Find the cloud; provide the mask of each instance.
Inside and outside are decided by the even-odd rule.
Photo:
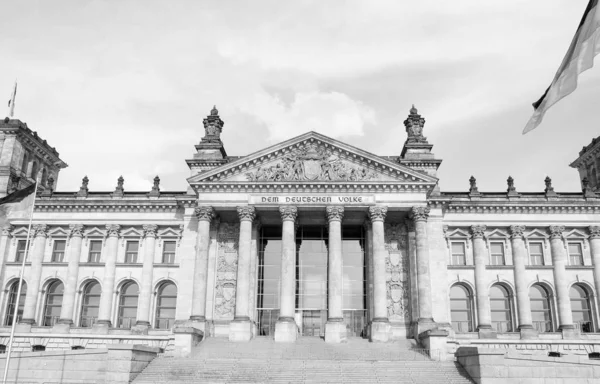
[[[242,112],[253,116],[259,121],[265,124],[269,131],[269,140],[283,140],[310,131],[316,131],[332,137],[359,136],[364,135],[364,126],[368,124],[375,124],[375,112],[369,107],[358,101],[352,99],[343,93],[335,92],[323,93],[315,91],[296,93],[294,99],[288,107],[282,100],[265,92],[255,94],[251,102],[243,104],[240,108]]]

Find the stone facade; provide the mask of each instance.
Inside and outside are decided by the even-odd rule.
[[[533,340],[551,344],[555,340],[600,344],[600,307],[597,292],[600,288],[600,204],[596,181],[584,182],[582,194],[555,193],[549,178],[543,193],[519,193],[512,178],[507,179],[507,192],[479,192],[474,177],[465,193],[442,193],[438,187],[437,170],[441,163],[423,133],[425,120],[413,106],[405,123],[408,138],[399,156],[377,156],[312,131],[241,158],[228,156],[220,137],[224,124],[215,107],[204,121],[205,134],[188,163],[191,171],[189,191],[162,193],[158,176],[148,193],[126,192],[122,176],[113,191],[90,193],[86,176],[79,191],[60,192],[48,187],[37,196],[17,328],[17,351],[34,349],[33,339],[51,340],[56,349],[73,347],[73,340],[88,340],[81,346],[133,342],[172,350],[177,329],[241,342],[265,335],[283,343],[305,336],[309,326],[331,343],[343,342],[349,337],[365,337],[376,343],[414,337],[429,345],[448,345],[447,352],[476,341],[508,342],[517,347]],[[27,219],[13,217],[0,236],[0,317],[0,344],[6,341],[15,308],[18,278],[27,237]],[[6,162],[7,175],[22,172],[16,165],[25,163],[21,148],[37,147],[54,182],[64,164],[46,143],[38,140],[20,121],[12,120],[0,124],[3,137],[0,168]],[[327,276],[320,292],[326,298],[319,307],[298,307],[303,293],[315,282],[304,276],[300,234],[317,228],[326,259],[315,273]],[[574,164],[589,179],[591,159],[597,146],[593,143]],[[276,261],[265,262],[268,241],[278,246]],[[356,258],[360,271],[347,271],[351,251]],[[264,303],[268,294],[275,304],[267,308]],[[0,175],[8,186],[13,176]],[[352,301],[349,292],[364,299]],[[269,272],[277,276],[267,282]],[[36,176],[29,172],[29,184]]]

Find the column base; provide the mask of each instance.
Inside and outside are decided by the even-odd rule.
[[[417,321],[417,335],[419,335],[424,332],[431,330],[437,327],[437,325],[433,318],[419,318]]]
[[[387,319],[375,319],[371,322],[370,327],[370,342],[381,342],[385,343],[390,340],[391,326]]]
[[[229,341],[240,342],[246,342],[250,341],[253,337],[253,323],[249,320],[234,320],[230,322],[229,329]]]
[[[532,325],[526,324],[522,324],[524,325],[519,325],[520,338],[523,339],[538,339],[539,337],[539,333],[535,329],[534,330]]]
[[[563,339],[576,339],[580,337],[580,335],[577,329],[575,329],[575,326],[571,324],[567,324],[565,325],[561,325],[560,324],[559,329],[562,334]]]
[[[101,334],[108,334],[109,329],[111,326],[111,322],[108,320],[98,320],[92,327],[92,333]]]
[[[150,327],[150,323],[147,321],[137,321],[135,325],[131,328],[132,334],[141,335],[147,335]]]
[[[497,337],[497,332],[496,332],[492,329],[491,325],[483,325],[483,324],[478,326],[477,331],[478,329],[479,339],[496,339]]]
[[[277,321],[275,326],[274,339],[275,342],[295,342],[298,337],[298,327],[296,323],[293,318],[284,318]]]
[[[70,329],[72,325],[72,322],[61,322],[60,320],[53,326],[52,331],[52,333],[63,334],[65,334],[70,333]]]
[[[27,333],[31,332],[32,325],[30,324],[17,323],[15,327],[15,332],[18,333]]]
[[[202,332],[204,336],[208,336],[208,333],[206,331],[206,327],[207,323],[204,317],[201,318],[205,320],[194,320],[200,317],[194,317],[194,319],[193,320],[191,316],[190,319],[186,320],[176,320],[174,326],[174,328],[194,328]]]
[[[347,332],[346,325],[341,317],[340,319],[330,319],[326,322],[325,327],[325,342],[330,343],[343,343],[347,342]]]

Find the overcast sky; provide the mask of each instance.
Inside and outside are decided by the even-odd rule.
[[[569,166],[583,146],[600,134],[600,65],[582,74],[577,91],[551,108],[541,126],[527,135],[520,134],[532,113],[531,103],[539,98],[551,81],[567,49],[586,6],[588,0],[306,1],[83,1],[18,1],[2,1],[0,32],[0,90],[9,98],[15,77],[19,83],[15,115],[56,148],[69,167],[60,172],[58,191],[77,191],[83,176],[88,175],[90,191],[114,190],[118,176],[123,174],[125,191],[149,191],[155,174],[160,176],[162,191],[185,190],[190,171],[185,163],[204,134],[202,121],[215,103],[225,124],[222,136],[228,155],[247,155],[262,148],[312,130],[380,155],[399,155],[407,135],[403,123],[413,102],[426,120],[424,132],[438,158],[444,159],[438,174],[442,191],[467,191],[471,174],[477,178],[480,191],[505,191],[507,176],[513,175],[517,191],[543,191],[545,177],[549,174],[557,191],[581,191],[577,171]]]

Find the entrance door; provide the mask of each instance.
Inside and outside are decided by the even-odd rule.
[[[326,311],[318,310],[302,310],[302,319],[301,336],[307,336],[320,337],[324,336],[324,327],[326,316]]]

